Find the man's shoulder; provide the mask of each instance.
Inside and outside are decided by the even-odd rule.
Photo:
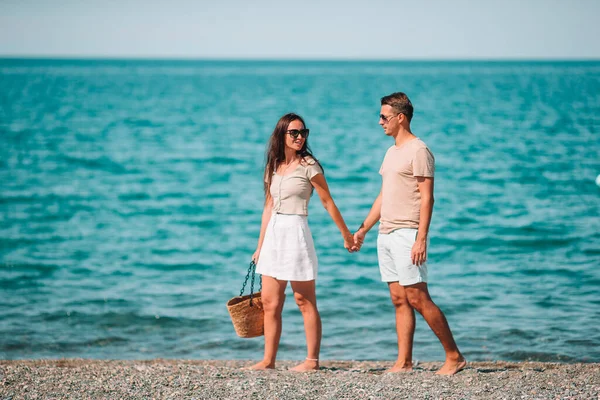
[[[416,149],[426,148],[429,149],[429,148],[427,145],[421,138],[417,137],[413,142],[413,147]]]
[[[431,150],[424,141],[419,138],[417,138],[412,142],[414,142],[412,146],[411,147],[411,153],[416,154],[424,150],[432,156],[433,156],[433,152]]]
[[[395,152],[395,147],[396,149],[395,145],[392,145],[386,150],[385,155],[386,156],[391,153]]]
[[[424,141],[417,137],[410,141],[400,148],[400,149],[393,145],[388,148],[386,155],[390,154],[400,154],[403,156],[410,154],[416,154],[419,150],[425,149],[429,152],[432,153],[430,149]]]

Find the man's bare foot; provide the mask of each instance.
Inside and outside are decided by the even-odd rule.
[[[291,371],[298,372],[303,372],[310,371],[319,370],[319,362],[314,360],[305,360],[304,362],[290,369]]]
[[[261,370],[274,369],[275,367],[275,363],[270,363],[266,361],[262,361],[251,366],[242,368],[242,369],[247,370]]]
[[[401,361],[397,361],[391,368],[385,371],[385,373],[401,373],[412,372],[413,370],[413,366],[412,362]]]
[[[443,366],[435,373],[438,375],[453,375],[457,373],[463,369],[467,366],[467,362],[462,356],[458,359],[454,360],[446,360]]]

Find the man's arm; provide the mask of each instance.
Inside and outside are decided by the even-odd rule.
[[[416,265],[422,265],[427,260],[427,240],[433,208],[434,200],[433,190],[434,188],[434,177],[416,177],[417,181],[418,189],[421,195],[420,215],[418,231],[417,237],[412,249],[411,254],[412,262]]]
[[[366,233],[379,221],[381,214],[381,201],[382,195],[380,191],[371,208],[371,209],[366,218],[354,235],[354,239],[359,248],[362,246]]]

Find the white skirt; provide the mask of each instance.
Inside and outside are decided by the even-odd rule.
[[[318,263],[311,232],[308,226],[307,217],[302,215],[276,214],[272,215],[266,230],[257,265],[256,272],[279,280],[292,281],[306,281],[315,280],[317,275]]]

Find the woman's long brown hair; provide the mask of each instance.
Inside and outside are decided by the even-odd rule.
[[[265,177],[264,189],[265,193],[265,198],[267,198],[271,184],[273,175],[280,163],[285,161],[285,136],[289,126],[292,121],[299,120],[306,129],[306,125],[302,117],[294,113],[288,113],[281,117],[277,123],[275,128],[269,140],[266,154]],[[318,160],[313,156],[309,146],[308,145],[308,138],[306,138],[302,148],[297,152],[305,161],[307,156],[313,158],[318,165],[323,169]]]

